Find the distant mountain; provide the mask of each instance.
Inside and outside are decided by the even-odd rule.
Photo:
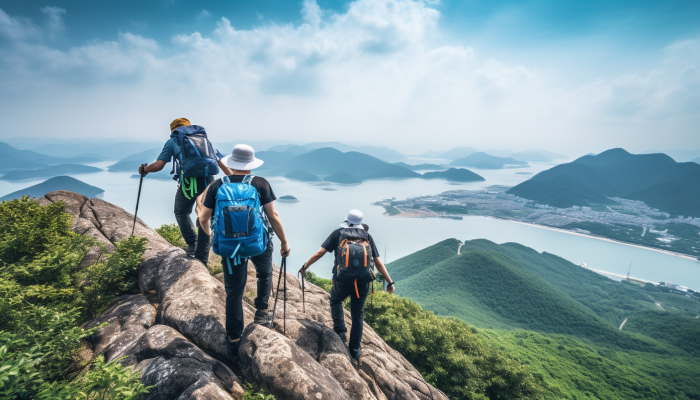
[[[318,176],[324,176],[327,181],[327,177],[339,173],[346,173],[353,176],[342,175],[337,179],[352,180],[354,184],[357,179],[361,180],[383,178],[403,178],[418,177],[422,175],[403,167],[388,163],[369,155],[353,151],[345,153],[333,148],[321,148],[296,156],[288,151],[280,152],[268,151],[256,153],[256,156],[265,162],[259,170],[261,174],[274,175],[286,175],[297,170],[305,171]]]
[[[677,163],[670,157],[664,154],[633,155],[620,148],[609,150],[594,156],[588,155],[566,164],[559,165],[535,175],[530,179],[510,189],[508,193],[545,204],[562,208],[574,206],[589,206],[596,203],[604,204],[613,202],[608,197],[617,197],[643,201],[650,206],[675,215],[700,217],[700,165],[693,163]]]
[[[446,179],[450,181],[461,182],[482,181],[486,181],[483,177],[473,172],[463,168],[451,168],[445,171],[429,172],[423,173],[423,178],[428,179]]]
[[[413,171],[428,170],[443,170],[448,169],[444,166],[435,164],[421,164],[413,165],[407,164],[403,162],[396,162],[395,165],[398,165],[411,170]]]
[[[700,150],[674,149],[668,149],[660,151],[651,149],[640,153],[641,154],[654,154],[661,153],[665,154],[669,156],[678,162],[688,162],[700,157]]]
[[[84,141],[72,141],[68,143],[49,143],[38,146],[34,150],[41,153],[59,157],[75,157],[87,154],[91,154],[101,160],[118,160],[147,149],[161,147],[169,139],[166,135],[161,142],[132,142],[110,143],[96,143],[88,140]]]
[[[38,153],[30,150],[20,150],[0,141],[0,171],[19,170],[23,170],[35,168],[42,168],[49,165],[66,164],[81,164],[97,162],[102,160],[88,157],[60,158]]]
[[[440,152],[432,150],[420,154],[420,156],[427,157],[437,157],[442,153]]]
[[[44,196],[47,193],[58,190],[66,190],[82,194],[90,198],[95,197],[104,192],[104,189],[89,185],[77,179],[66,176],[58,176],[49,179],[43,182],[14,192],[0,198],[0,201],[13,200],[28,195],[33,198]]]
[[[700,157],[697,158],[692,160],[690,161],[693,162],[700,164]]]
[[[109,166],[108,169],[111,172],[138,172],[139,165],[146,163],[153,163],[161,152],[161,148],[153,148],[128,156]],[[172,166],[169,163],[164,169]]]
[[[380,147],[372,146],[354,146],[336,142],[313,142],[303,146],[309,149],[318,149],[330,147],[343,152],[357,152],[367,154],[385,161],[394,161],[404,159],[405,157],[402,153],[384,146]]]
[[[437,157],[451,160],[455,160],[461,158],[463,158],[479,151],[470,147],[459,146],[454,148],[438,154]]]
[[[484,169],[502,169],[508,165],[525,166],[529,164],[523,161],[519,161],[512,158],[492,156],[492,155],[482,152],[477,152],[466,157],[455,160],[449,165],[456,166],[470,167]]]
[[[302,181],[319,181],[320,177],[314,174],[301,170],[295,170],[283,176],[289,179],[292,179]]]
[[[54,166],[33,170],[28,170],[10,171],[0,178],[1,179],[11,181],[31,179],[46,177],[50,177],[62,175],[79,174],[99,172],[104,170],[100,168],[77,164],[63,164]]]
[[[549,162],[553,160],[539,152],[519,152],[510,155],[510,157],[516,160],[528,162]]]

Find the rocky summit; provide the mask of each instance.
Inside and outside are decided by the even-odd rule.
[[[149,239],[143,261],[139,267],[138,282],[139,293],[117,297],[103,314],[85,324],[86,328],[108,323],[89,339],[83,356],[89,360],[103,354],[107,362],[117,360],[140,371],[142,384],[152,386],[146,398],[151,400],[190,399],[242,399],[245,381],[260,387],[280,400],[323,399],[373,399],[377,400],[448,399],[443,393],[427,383],[416,369],[398,352],[389,347],[369,326],[365,326],[362,343],[363,353],[359,362],[352,360],[347,347],[333,331],[328,292],[310,283],[305,284],[305,313],[302,304],[302,293],[299,281],[292,274],[286,273],[286,334],[283,334],[284,315],[280,302],[272,329],[252,324],[255,309],[251,304],[256,292],[255,269],[248,264],[248,279],[244,304],[246,328],[243,335],[239,357],[235,358],[227,348],[225,332],[225,292],[221,276],[213,277],[202,263],[186,256],[183,250],[170,244],[138,218],[135,234]],[[73,215],[73,231],[98,239],[107,251],[112,251],[115,243],[130,236],[134,216],[111,203],[66,191],[47,193],[40,203],[64,201],[65,211]],[[93,261],[102,255],[97,247],[86,256]],[[275,286],[280,269],[275,268]],[[352,321],[347,310],[346,322]]]

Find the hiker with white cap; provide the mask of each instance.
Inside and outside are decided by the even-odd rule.
[[[187,255],[193,256],[207,265],[211,243],[207,241],[208,236],[196,235],[195,228],[190,217],[197,198],[218,173],[220,168],[226,172],[227,168],[218,160],[220,153],[213,148],[203,127],[191,124],[187,118],[177,118],[170,123],[170,135],[156,161],[148,165],[144,164],[139,167],[139,173],[143,176],[152,173],[161,171],[167,163],[173,160],[173,168],[171,173],[178,184],[174,204],[174,214],[184,240],[188,246],[186,251]]]
[[[361,343],[363,326],[364,306],[365,301],[370,291],[370,283],[376,278],[373,269],[374,264],[388,283],[387,290],[390,294],[394,292],[394,283],[379,256],[378,250],[372,237],[368,232],[369,227],[363,223],[363,213],[358,210],[351,210],[339,228],[332,232],[324,242],[321,247],[302,267],[300,271],[301,275],[328,252],[335,252],[335,258],[333,270],[333,282],[330,299],[334,330],[345,343],[347,329],[345,325],[343,305],[343,301],[349,296],[351,297],[351,308],[352,324],[349,343],[350,355],[355,359],[359,359],[361,352]]]
[[[283,258],[289,255],[290,249],[280,217],[276,211],[273,203],[276,197],[268,181],[260,176],[251,176],[251,170],[261,166],[263,161],[255,157],[255,151],[251,146],[240,144],[234,147],[231,155],[224,157],[220,160],[232,173],[211,183],[198,200],[199,212],[199,221],[206,235],[211,236],[210,226],[213,230],[213,251],[222,256],[226,297],[226,327],[229,349],[237,356],[244,325],[242,300],[247,278],[247,264],[248,258],[255,265],[257,276],[257,295],[254,302],[256,310],[254,324],[269,325],[268,303],[272,287],[272,261],[273,251],[272,232],[277,235],[281,244],[280,252]],[[214,222],[210,225],[212,215]]]

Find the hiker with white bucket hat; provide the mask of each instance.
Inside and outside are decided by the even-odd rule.
[[[277,199],[268,181],[262,177],[250,175],[252,170],[261,166],[263,161],[255,157],[255,151],[251,146],[240,144],[234,147],[232,153],[220,160],[232,173],[212,182],[199,199],[199,221],[207,235],[211,235],[210,226],[213,231],[213,251],[222,257],[226,295],[226,327],[229,349],[237,356],[244,325],[242,299],[247,277],[247,260],[253,261],[257,274],[257,296],[254,303],[256,310],[254,323],[267,326],[271,320],[267,309],[272,286],[272,262],[273,250],[272,233],[276,234],[280,240],[282,257],[288,256],[290,249],[280,217],[276,211],[273,202]]]
[[[364,306],[365,301],[370,291],[370,283],[376,279],[373,268],[375,265],[384,278],[388,283],[387,290],[390,294],[394,292],[394,283],[379,256],[378,250],[372,237],[368,232],[369,227],[363,223],[363,213],[358,210],[351,210],[337,229],[331,233],[318,250],[302,267],[300,272],[303,276],[308,268],[323,257],[327,252],[335,252],[333,271],[333,283],[331,291],[330,302],[335,331],[345,343],[347,330],[344,319],[343,302],[349,295],[351,299],[351,307],[352,325],[348,344],[351,356],[355,359],[359,359],[361,352],[361,343],[363,326]]]

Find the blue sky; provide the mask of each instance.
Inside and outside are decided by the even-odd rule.
[[[359,0],[354,2],[328,0],[308,1],[79,1],[57,0],[53,1],[0,1],[0,114],[12,128],[34,136],[122,136],[123,131],[106,123],[114,114],[130,118],[137,126],[130,136],[157,138],[164,120],[187,114],[206,126],[234,136],[260,139],[343,140],[349,135],[362,142],[396,146],[407,151],[422,148],[421,137],[432,137],[435,150],[458,145],[517,148],[592,149],[620,146],[640,151],[647,148],[700,147],[700,1],[470,1]],[[46,121],[52,121],[52,130],[45,130]]]

